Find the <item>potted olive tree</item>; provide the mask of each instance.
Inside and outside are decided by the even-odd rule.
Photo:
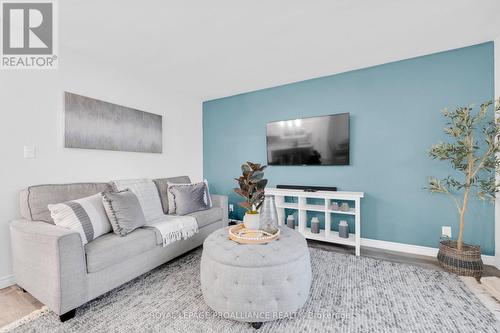
[[[499,127],[500,123],[496,116],[500,110],[500,99],[493,109],[493,116],[489,110],[493,103],[489,102],[484,103],[477,109],[471,106],[459,107],[452,111],[445,109],[441,112],[446,119],[446,126],[443,131],[452,138],[449,142],[441,142],[432,146],[429,152],[431,158],[439,160],[447,160],[455,170],[459,171],[460,177],[449,176],[440,180],[434,177],[429,177],[427,189],[432,192],[446,194],[452,199],[458,212],[459,222],[458,238],[456,240],[442,239],[439,246],[438,261],[443,268],[460,275],[473,276],[480,279],[483,267],[481,257],[480,246],[464,244],[464,228],[465,216],[469,202],[474,195],[480,199],[494,202],[496,193],[499,186],[494,178],[499,170],[500,161],[497,155],[500,151],[499,136]]]
[[[239,188],[235,188],[233,191],[245,199],[246,200],[238,204],[246,210],[243,220],[244,224],[247,229],[259,229],[259,210],[264,200],[264,193],[268,180],[263,178],[264,176],[264,169],[268,166],[262,166],[262,165],[250,162],[246,162],[241,166],[242,172],[242,176],[234,179],[238,182]]]

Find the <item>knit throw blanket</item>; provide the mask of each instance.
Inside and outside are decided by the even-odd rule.
[[[158,230],[162,237],[164,247],[171,243],[182,239],[186,239],[192,236],[198,232],[198,225],[196,220],[194,217],[190,216],[164,215],[164,217],[158,219],[147,223],[143,228],[152,228]]]
[[[137,196],[146,220],[146,228],[153,228],[159,231],[162,237],[164,246],[181,239],[186,239],[198,232],[198,225],[196,219],[191,216],[187,216],[165,215],[163,212],[157,188],[151,179],[133,179],[131,180],[116,180],[112,182],[117,190],[129,189]]]

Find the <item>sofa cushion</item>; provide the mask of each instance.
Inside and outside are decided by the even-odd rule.
[[[130,258],[152,249],[156,246],[156,235],[154,230],[140,228],[122,237],[114,233],[109,233],[101,236],[89,243],[85,245],[85,249],[88,273],[96,272],[112,265],[123,262]]]
[[[188,214],[188,216],[192,216],[196,218],[198,225],[199,229],[205,226],[218,221],[222,220],[223,216],[223,209],[219,207],[214,207],[209,209],[195,212]]]
[[[168,192],[167,194],[168,187],[168,183],[175,184],[189,183],[191,182],[189,177],[187,176],[178,176],[180,177],[163,178],[153,179],[153,181],[157,187],[161,202],[164,214],[168,214],[169,207],[168,206]]]
[[[74,200],[86,197],[105,191],[111,190],[109,183],[72,183],[70,184],[52,184],[31,186],[21,191],[20,196],[20,208],[22,217],[27,220],[32,221],[41,221],[53,224],[54,223],[47,206],[50,204],[55,204]]]

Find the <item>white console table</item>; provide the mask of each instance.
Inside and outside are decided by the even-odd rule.
[[[364,192],[327,191],[305,192],[301,190],[297,190],[270,188],[266,188],[265,193],[270,195],[274,195],[278,216],[278,222],[280,226],[286,223],[285,209],[290,209],[297,210],[298,214],[298,231],[302,233],[306,238],[333,243],[336,243],[355,247],[355,252],[356,256],[360,255],[360,231],[361,226],[360,199],[364,197]],[[337,231],[331,230],[332,214],[337,214],[350,215],[354,217],[355,229],[353,234],[351,229],[348,238],[340,238]],[[325,228],[319,234],[313,233],[307,226],[307,211],[324,212]],[[331,210],[331,204],[335,201],[347,202],[351,208],[347,211]],[[308,199],[321,199],[325,202],[322,204],[314,204],[308,203]],[[290,198],[295,202],[287,202],[284,198]]]

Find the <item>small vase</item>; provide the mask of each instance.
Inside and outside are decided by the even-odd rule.
[[[349,238],[349,227],[347,223],[347,221],[343,220],[342,219],[339,223],[339,237],[342,238]]]
[[[350,205],[349,207],[348,203],[342,203],[340,207],[340,211],[347,212],[350,210]]]
[[[278,230],[278,220],[276,208],[274,198],[274,196],[266,195],[260,211],[260,225],[259,229],[269,233],[270,234],[275,234]]]
[[[260,222],[259,224],[260,219],[259,218],[259,214],[253,214],[245,213],[244,218],[243,216],[243,221],[245,228],[253,230],[258,230]]]
[[[318,217],[313,217],[311,220],[311,233],[318,234],[320,233],[320,223]]]

